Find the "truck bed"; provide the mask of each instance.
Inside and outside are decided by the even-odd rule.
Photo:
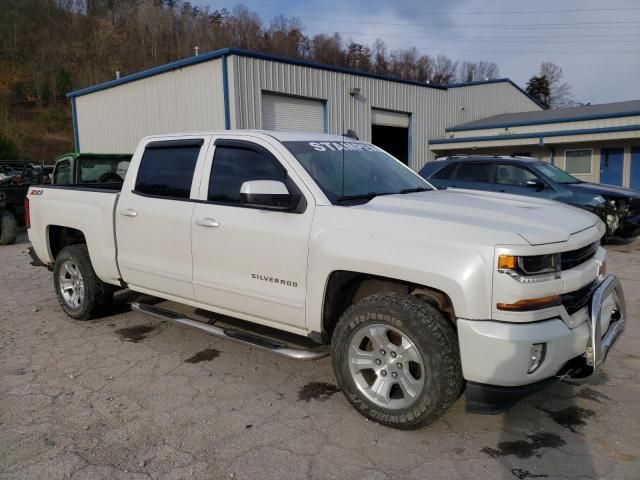
[[[49,233],[56,228],[70,228],[80,231],[86,239],[95,272],[103,281],[114,284],[119,284],[119,274],[116,262],[116,246],[114,224],[114,214],[122,184],[101,184],[55,185],[30,186],[28,196],[30,207],[30,221],[29,238],[38,257],[44,264],[50,264],[54,261],[49,240]]]

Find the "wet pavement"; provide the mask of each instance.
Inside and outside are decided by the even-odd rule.
[[[640,242],[610,247],[608,269],[623,279],[630,320],[625,334],[608,358],[604,373],[583,385],[559,383],[523,401],[508,412],[494,417],[466,414],[461,398],[442,419],[420,430],[405,432],[382,427],[359,416],[336,388],[329,358],[311,362],[296,362],[131,312],[126,305],[131,296],[120,294],[109,316],[88,322],[73,321],[62,312],[53,293],[49,271],[31,266],[23,233],[21,244],[0,247],[0,479],[187,479],[451,479],[640,479]]]

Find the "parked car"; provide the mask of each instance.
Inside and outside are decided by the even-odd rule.
[[[16,239],[18,226],[24,224],[24,201],[30,184],[42,184],[43,176],[37,165],[25,162],[13,161],[2,161],[0,164],[0,245],[4,245],[13,244]]]
[[[533,158],[504,156],[455,156],[445,157],[429,163],[420,171],[420,175],[438,188],[460,188],[500,192],[555,200],[588,210],[598,215],[607,226],[606,240],[616,237],[623,238],[634,238],[640,235],[640,192],[617,186],[584,182],[553,165]]]
[[[100,183],[122,183],[131,160],[132,154],[77,153],[62,154],[56,160],[52,175],[53,184],[58,185],[87,184]]]
[[[97,316],[109,305],[115,289],[125,287],[148,296],[137,299],[131,307],[142,313],[294,359],[316,359],[331,353],[338,386],[357,411],[376,422],[396,428],[417,428],[441,416],[465,390],[467,406],[470,411],[495,412],[559,377],[587,377],[602,366],[607,353],[625,328],[625,300],[618,278],[605,274],[606,251],[599,245],[606,228],[597,216],[555,201],[476,191],[436,190],[414,172],[373,144],[328,134],[245,131],[224,131],[147,137],[140,142],[122,185],[104,184],[32,187],[29,192],[29,236],[38,259],[53,270],[53,285],[62,309],[71,317],[82,321]],[[149,301],[149,295],[168,302]]]

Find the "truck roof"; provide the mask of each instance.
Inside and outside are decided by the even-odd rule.
[[[340,142],[345,141],[354,142],[363,141],[346,136],[333,134],[295,131],[280,131],[252,129],[239,129],[237,130],[216,130],[206,131],[184,132],[179,132],[157,135],[150,135],[145,138],[157,138],[187,135],[206,135],[227,134],[231,132],[260,134],[270,136],[281,142],[290,141],[323,141]]]

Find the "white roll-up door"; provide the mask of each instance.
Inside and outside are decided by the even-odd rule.
[[[321,133],[325,131],[324,107],[323,102],[318,100],[263,93],[262,98],[262,124],[264,129],[271,130],[316,132]]]
[[[388,111],[387,110],[371,109],[372,119],[372,124],[377,125],[400,127],[408,128],[409,124],[409,114],[405,113]]]

